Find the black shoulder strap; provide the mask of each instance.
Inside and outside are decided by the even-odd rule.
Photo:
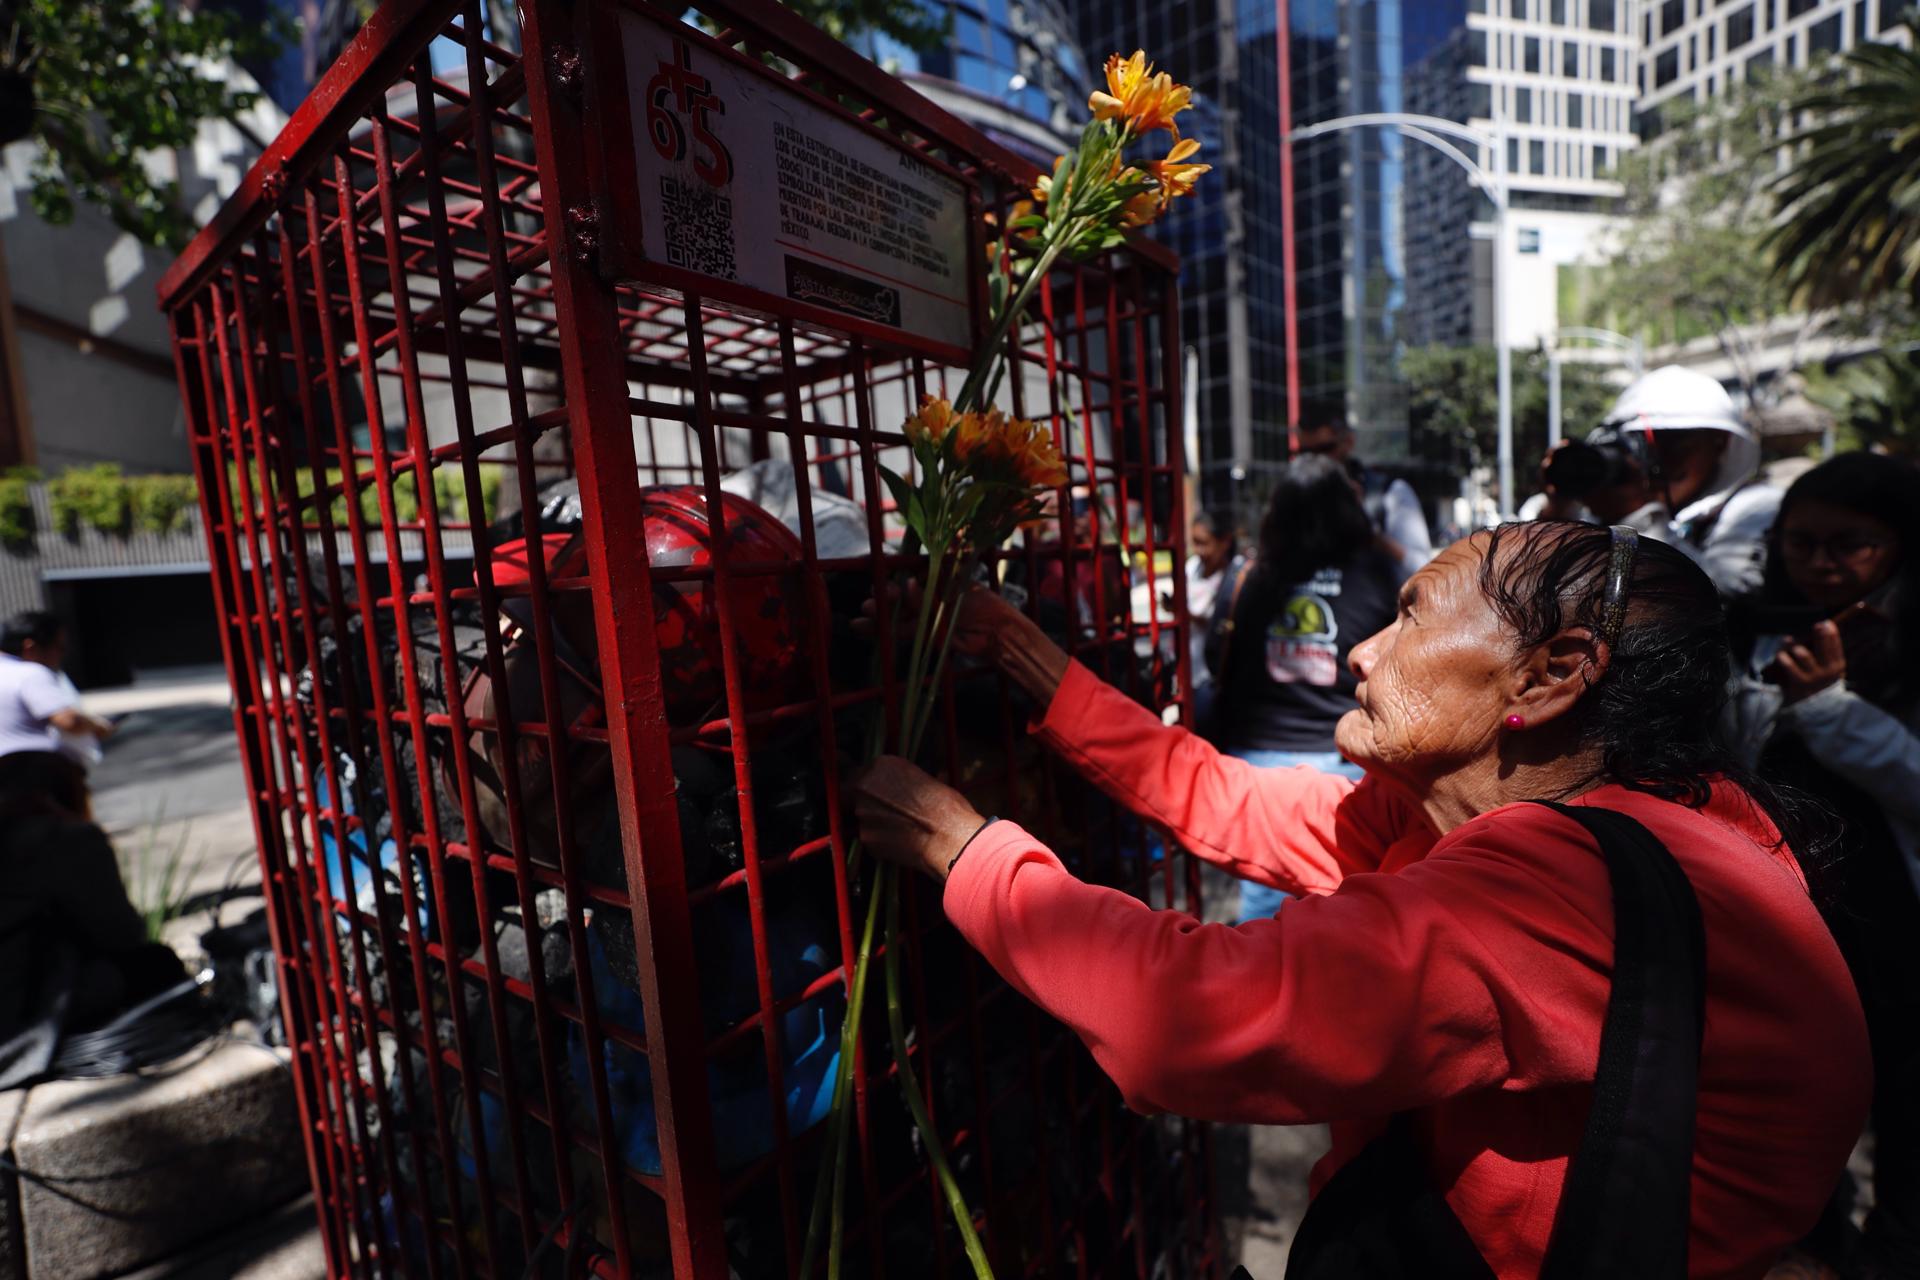
[[[1592,833],[1608,866],[1614,901],[1615,939],[1612,990],[1602,1033],[1591,1114],[1579,1148],[1571,1161],[1541,1280],[1596,1280],[1607,1277],[1683,1280],[1686,1269],[1694,1127],[1705,992],[1705,941],[1698,899],[1672,853],[1638,821],[1613,809],[1542,802]]]

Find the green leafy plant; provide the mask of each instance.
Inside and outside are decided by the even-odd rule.
[[[127,479],[133,527],[143,532],[163,535],[187,528],[197,500],[197,490],[193,477],[177,474],[158,474],[131,477]]]
[[[260,97],[219,74],[219,68],[272,53],[280,45],[282,26],[248,21],[208,5],[192,6],[160,0],[8,0],[0,5],[0,36],[9,40],[0,53],[0,69],[30,82],[34,112],[30,134],[44,145],[31,169],[29,201],[37,214],[58,226],[71,221],[79,201],[100,206],[117,225],[150,245],[182,247],[195,230],[178,182],[164,167],[149,167],[151,155],[191,148],[202,121],[237,118]]]
[[[71,468],[56,475],[47,484],[48,496],[55,527],[69,535],[77,533],[82,524],[106,533],[123,533],[128,526],[130,514],[130,490],[119,464],[104,462],[88,466]]]
[[[1809,370],[1807,397],[1834,415],[1836,443],[1842,449],[1880,448],[1909,455],[1920,449],[1920,352],[1910,345],[1845,364],[1831,370]]]
[[[1909,14],[1902,23],[1914,48],[1887,43],[1858,44],[1841,62],[1838,73],[1796,96],[1790,107],[1812,121],[1788,139],[1794,158],[1771,185],[1782,218],[1766,243],[1776,259],[1776,274],[1795,294],[1820,307],[1889,294],[1920,301],[1920,14]]]
[[[146,827],[139,852],[131,855],[122,852],[119,857],[122,879],[130,899],[142,921],[147,942],[159,942],[165,925],[183,914],[190,897],[186,860],[191,834],[191,823],[184,824],[169,845],[162,847],[165,807],[163,803]]]
[[[33,487],[41,478],[39,471],[33,467],[15,466],[0,473],[0,546],[21,547],[31,543],[35,530],[35,523],[31,492]]]

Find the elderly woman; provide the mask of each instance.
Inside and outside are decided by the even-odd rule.
[[[1870,1089],[1866,1034],[1854,988],[1780,830],[1794,825],[1764,788],[1746,789],[1712,735],[1729,664],[1714,586],[1683,554],[1624,530],[1536,523],[1479,535],[1448,549],[1404,584],[1395,622],[1351,652],[1360,705],[1339,723],[1339,749],[1366,770],[1360,783],[1306,769],[1262,770],[1224,756],[1103,685],[994,596],[972,597],[955,643],[997,664],[1047,709],[1035,732],[1116,799],[1231,873],[1299,895],[1272,919],[1214,926],[1081,881],[1016,823],[983,818],[958,794],[901,760],[882,760],[853,785],[861,838],[880,855],[943,880],[945,913],[1010,983],[1076,1030],[1134,1108],[1235,1123],[1332,1123],[1334,1139],[1288,1269],[1291,1276],[1759,1276],[1818,1216],[1860,1128]]]

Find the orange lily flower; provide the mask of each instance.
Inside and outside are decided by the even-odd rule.
[[[1158,204],[1163,210],[1174,199],[1191,193],[1199,177],[1212,169],[1210,165],[1189,162],[1188,158],[1196,154],[1200,148],[1197,140],[1189,138],[1176,141],[1165,159],[1148,162],[1148,168],[1158,185]]]

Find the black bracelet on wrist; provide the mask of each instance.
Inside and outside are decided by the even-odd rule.
[[[996,816],[989,816],[969,838],[949,862],[947,868],[947,875],[951,874],[961,857],[982,832],[999,820]]]

